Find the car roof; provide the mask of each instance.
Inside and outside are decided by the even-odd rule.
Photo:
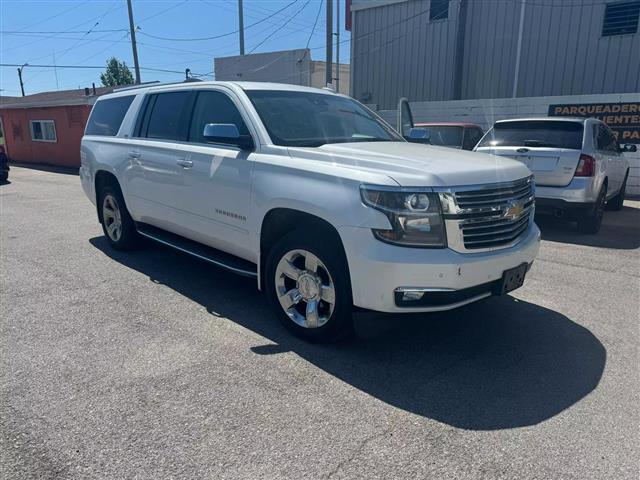
[[[499,120],[495,122],[495,124],[504,123],[514,122],[529,121],[562,121],[580,123],[584,123],[589,120],[598,120],[590,117],[548,117],[538,117],[516,118]]]
[[[415,126],[451,126],[471,128],[482,128],[480,125],[472,123],[460,122],[420,122],[415,124]]]

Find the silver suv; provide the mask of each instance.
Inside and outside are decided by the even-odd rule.
[[[504,120],[496,122],[476,146],[475,151],[509,157],[521,161],[534,173],[536,185],[536,213],[553,215],[577,221],[579,231],[586,233],[597,233],[601,226],[604,209],[621,210],[630,166],[622,152],[636,152],[636,146],[631,144],[620,146],[610,128],[601,121],[593,118],[546,118]]]

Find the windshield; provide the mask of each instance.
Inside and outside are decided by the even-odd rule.
[[[382,122],[370,111],[354,100],[336,95],[317,93],[268,90],[250,90],[245,92],[256,109],[272,140],[276,145],[289,146],[314,147],[329,143],[387,141],[403,141],[402,137]]]
[[[557,121],[543,121],[519,121],[496,123],[491,130],[487,133],[478,146],[479,147],[509,146],[518,147],[546,147],[570,149],[582,149],[583,126],[580,122]]]
[[[434,145],[454,147],[461,147],[462,145],[463,128],[456,126],[427,126],[426,128],[430,134],[430,142]]]

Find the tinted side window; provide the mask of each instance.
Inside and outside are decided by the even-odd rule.
[[[214,91],[203,91],[198,93],[194,109],[189,136],[189,142],[207,143],[207,141],[203,136],[204,126],[209,123],[232,124],[236,125],[241,135],[249,135],[248,129],[238,110],[232,100],[225,93]]]
[[[85,131],[85,135],[91,135],[114,136],[117,134],[125,115],[129,108],[135,96],[131,95],[102,100],[97,102],[92,109]]]
[[[475,128],[471,128],[466,130],[465,135],[463,149],[468,150],[472,150],[482,137],[483,134],[481,129]]]
[[[148,106],[151,110],[146,129],[146,136],[143,131],[141,135],[150,138],[172,140],[186,140],[187,126],[187,115],[191,96],[191,92],[187,91],[169,92],[155,95],[155,101]]]
[[[618,150],[618,145],[615,136],[606,126],[602,125],[598,125],[597,146],[598,150],[617,152]]]

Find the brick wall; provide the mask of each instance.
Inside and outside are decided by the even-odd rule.
[[[479,124],[486,130],[497,120],[511,118],[538,116],[547,116],[549,104],[558,104],[601,103],[640,102],[640,92],[631,94],[614,94],[592,95],[540,97],[490,99],[426,102],[411,102],[411,107],[415,122],[429,122],[442,121],[467,122]],[[630,164],[630,174],[627,186],[627,194],[633,196],[640,196],[640,152],[625,154]],[[379,114],[392,125],[396,125],[396,110],[380,110]]]

